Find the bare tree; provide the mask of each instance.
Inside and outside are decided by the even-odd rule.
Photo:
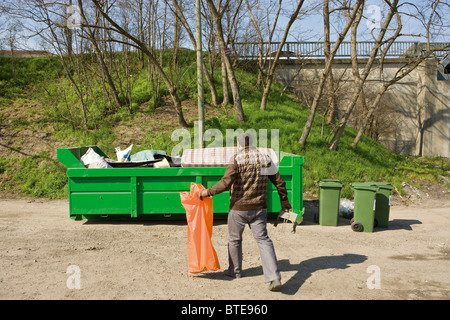
[[[446,48],[431,48],[430,44],[431,22],[438,13],[438,8],[440,1],[436,0],[431,3],[431,11],[428,17],[425,17],[422,13],[418,15],[418,20],[425,26],[426,30],[427,45],[425,52],[416,57],[410,58],[397,70],[390,80],[384,82],[370,106],[366,115],[362,122],[357,135],[352,143],[352,146],[356,146],[366,130],[375,112],[379,107],[381,99],[390,87],[408,75],[413,71],[424,61],[434,55],[435,51],[439,51]],[[402,28],[401,13],[397,11],[396,13],[398,26],[394,35],[389,39],[389,43],[382,51],[380,62],[380,77],[383,71],[383,62],[386,54],[390,47],[397,38],[401,36],[400,32]]]
[[[326,64],[330,59],[330,66],[332,64],[332,60],[330,56],[331,51],[330,34],[330,17],[329,0],[324,0],[323,5],[324,34],[324,48],[325,60]],[[328,113],[328,117],[327,124],[334,126],[336,115],[336,109],[335,92],[333,74],[331,67],[327,80],[328,94],[328,107],[325,113]],[[323,131],[323,125],[322,127],[322,133]]]
[[[332,50],[330,53],[330,57],[327,61],[323,73],[321,74],[320,81],[315,94],[314,99],[312,103],[309,115],[301,136],[299,140],[299,144],[303,146],[305,145],[308,137],[311,130],[316,111],[321,97],[324,89],[325,83],[331,69],[332,65],[332,61],[338,49],[345,37],[352,24],[355,19],[358,12],[360,8],[364,2],[363,0],[358,0],[354,6],[350,15],[350,18],[343,29],[340,33],[338,38],[334,45]]]
[[[338,146],[341,137],[343,133],[352,111],[356,104],[359,98],[365,82],[372,68],[372,66],[383,43],[384,37],[389,27],[390,23],[392,19],[396,13],[399,0],[394,0],[391,2],[385,0],[388,4],[390,9],[386,17],[382,27],[371,51],[371,53],[360,78],[355,92],[352,97],[350,102],[345,111],[343,116],[338,124],[337,129],[329,146],[329,150],[336,150]],[[354,49],[353,47],[352,54],[352,60],[356,59],[356,53],[357,52],[353,53]]]
[[[117,109],[121,108],[121,104],[116,87],[112,78],[108,67],[104,60],[103,55],[97,42],[94,31],[91,28],[87,20],[83,6],[82,0],[78,0],[78,6],[80,10],[80,14],[83,22],[84,27],[85,27],[93,47],[96,58],[101,67],[103,74],[106,78]],[[98,27],[98,24],[93,27]]]
[[[222,58],[225,64],[226,69],[233,96],[233,101],[235,108],[235,114],[238,121],[243,122],[245,121],[245,118],[242,106],[240,95],[239,85],[235,76],[234,70],[229,57],[225,53],[226,45],[223,32],[222,25],[222,17],[225,9],[218,10],[212,0],[206,0],[208,6],[215,25],[216,29],[217,38],[221,52]],[[227,0],[225,7],[228,5],[229,0]]]
[[[8,45],[10,49],[11,63],[11,67],[13,78],[13,79],[14,84],[17,80],[15,61],[15,48],[17,44],[17,38],[22,26],[21,22],[18,20],[14,19],[8,23],[7,32],[7,39]]]
[[[291,27],[294,22],[297,18],[303,5],[304,0],[300,0],[298,3],[296,8],[292,14],[285,29],[284,34],[281,40],[280,44],[270,65],[268,70],[262,98],[261,103],[261,107],[260,105],[261,110],[265,110],[266,108],[268,97],[270,92],[274,74],[282,49],[285,43]],[[280,2],[280,8],[281,6],[281,0]]]
[[[193,46],[195,48],[197,47],[197,43],[193,33],[177,0],[172,0],[173,8],[174,13],[175,13],[187,32]],[[218,105],[218,97],[216,88],[214,82],[213,78],[207,68],[205,64],[202,58],[203,71],[207,83],[210,88],[211,94],[211,105]]]
[[[258,72],[257,80],[256,85],[257,88],[261,88],[263,86],[263,82],[264,64],[266,60],[263,55],[263,48],[264,38],[260,27],[260,23],[257,19],[253,13],[252,9],[251,9],[254,4],[250,5],[249,0],[246,0],[246,8],[256,32],[258,41],[259,51],[259,56],[257,60]],[[277,20],[279,14],[279,10],[277,10],[275,21]],[[268,41],[270,42],[272,34],[270,32]],[[258,11],[260,9],[258,5]],[[281,9],[281,6],[278,8]]]
[[[183,113],[181,106],[181,101],[177,94],[177,88],[170,80],[159,61],[155,57],[146,44],[131,34],[118,24],[111,16],[104,12],[99,0],[92,0],[97,9],[100,13],[111,25],[112,30],[132,41],[132,45],[137,48],[141,50],[148,58],[150,63],[155,66],[162,78],[167,87],[176,111],[178,118],[179,125],[183,127],[188,127],[188,126],[184,118]],[[118,42],[124,42],[119,40],[111,40]]]

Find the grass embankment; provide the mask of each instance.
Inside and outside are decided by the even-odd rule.
[[[1,191],[13,192],[36,197],[67,198],[66,168],[56,160],[54,149],[62,147],[97,145],[110,157],[114,157],[114,148],[134,142],[133,153],[147,149],[167,150],[168,154],[179,141],[171,141],[171,134],[178,126],[174,112],[168,117],[157,113],[165,108],[162,99],[155,105],[150,92],[147,71],[142,69],[134,76],[131,98],[132,103],[112,113],[101,109],[105,102],[100,86],[91,87],[95,101],[91,101],[90,117],[91,122],[88,130],[69,121],[66,116],[79,114],[79,101],[76,97],[57,57],[15,58],[17,80],[13,81],[10,57],[0,57],[0,164]],[[436,157],[413,157],[394,154],[375,141],[364,137],[356,147],[350,147],[357,132],[351,128],[346,129],[337,151],[329,151],[325,139],[330,129],[326,127],[322,138],[321,133],[322,120],[320,113],[316,118],[305,149],[297,143],[309,112],[307,108],[282,92],[282,86],[274,84],[266,112],[259,109],[262,92],[255,89],[256,75],[241,70],[237,70],[246,122],[241,124],[235,119],[232,105],[225,108],[206,106],[206,118],[205,129],[219,129],[225,138],[227,129],[259,130],[267,128],[270,147],[270,129],[279,129],[279,150],[305,156],[304,171],[304,191],[318,195],[318,180],[334,178],[340,180],[345,184],[340,197],[352,198],[353,194],[349,187],[350,182],[373,181],[384,181],[393,183],[399,193],[403,193],[402,181],[419,187],[425,182],[439,182],[439,176],[449,176],[450,164],[448,159]],[[185,70],[180,78],[183,83],[182,94],[187,121],[192,124],[196,119],[196,89],[194,60],[186,59]],[[221,97],[220,69],[215,72],[218,92]],[[209,102],[209,89],[205,87],[205,100]],[[29,141],[30,137],[37,138],[31,147]],[[19,134],[26,131],[27,135]]]

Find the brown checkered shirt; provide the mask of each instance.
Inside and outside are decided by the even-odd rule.
[[[288,201],[286,186],[285,182],[272,162],[269,156],[260,153],[257,148],[249,147],[251,148],[243,148],[235,154],[232,162],[227,167],[225,174],[217,184],[207,189],[208,195],[211,196],[230,190],[230,209],[242,211],[262,209],[267,208],[267,190],[268,178],[276,187],[280,198],[281,204]]]

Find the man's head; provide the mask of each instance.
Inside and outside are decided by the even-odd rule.
[[[238,147],[248,147],[252,146],[252,137],[250,134],[246,133],[242,133],[238,135],[237,138]]]

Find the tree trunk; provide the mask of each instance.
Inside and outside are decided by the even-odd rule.
[[[304,0],[300,0],[298,4],[293,14],[292,14],[284,32],[284,34],[276,53],[276,54],[270,66],[267,77],[265,85],[262,99],[260,109],[264,110],[266,109],[268,97],[270,92],[275,70],[277,65],[282,48],[285,43],[291,27],[293,23],[296,19],[298,15],[303,4]],[[280,6],[281,8],[281,1]]]
[[[173,6],[174,4],[175,13],[178,17],[187,32],[193,46],[195,48],[197,47],[196,42],[196,40],[188,23],[184,16],[183,12],[178,4],[177,0],[172,0]],[[211,104],[214,105],[218,105],[218,96],[216,88],[214,82],[213,78],[209,72],[203,59],[202,60],[202,66],[203,72],[205,76],[206,82],[207,82],[211,92]]]
[[[345,112],[343,117],[339,123],[337,129],[333,138],[329,146],[329,150],[336,150],[338,146],[341,137],[344,131],[346,124],[355,105],[359,97],[362,90],[364,84],[367,78],[372,67],[374,61],[382,43],[382,41],[390,23],[397,9],[397,5],[400,0],[394,0],[390,8],[389,12],[381,29],[377,39],[372,49],[371,54],[367,63],[364,70],[358,86],[352,98],[350,103]]]
[[[91,29],[84,13],[83,5],[82,0],[78,0],[78,5],[80,9],[80,13],[83,23],[84,23],[92,44],[94,49],[97,60],[101,66],[103,73],[107,80],[109,86],[117,109],[121,108],[121,103],[117,93],[117,90],[114,83],[107,66],[103,58],[102,54],[100,50],[94,34]]]
[[[357,13],[364,2],[363,0],[358,0],[355,5],[349,20],[344,28],[340,34],[330,54],[330,59],[326,63],[324,71],[321,76],[318,88],[317,88],[308,118],[299,141],[299,144],[303,146],[305,145],[312,126],[315,115],[324,87],[326,81],[325,81],[331,69],[331,61],[333,60],[336,53],[352,24],[355,18]]]
[[[263,84],[263,69],[264,65],[263,54],[263,42],[264,42],[262,34],[258,24],[251,10],[248,0],[246,0],[246,3],[247,11],[249,15],[257,33],[258,38],[259,52],[259,57],[257,61],[258,72],[257,81],[255,86],[258,88],[262,88]]]
[[[334,86],[333,73],[331,68],[329,73],[327,82],[328,92],[327,124],[334,126],[336,117],[336,107],[334,90]],[[329,8],[329,1],[325,0],[323,6],[324,28],[324,49],[325,57],[326,61],[330,60],[330,53],[331,49],[330,38],[330,31]],[[322,128],[323,131],[323,125]]]
[[[365,116],[358,133],[353,142],[352,145],[354,147],[358,144],[368,125],[373,114],[381,99],[381,98],[387,90],[388,86],[384,85],[380,92],[377,95],[372,105]]]
[[[221,22],[221,17],[218,12],[212,0],[206,0],[212,16],[215,23],[218,36],[219,48],[220,46],[222,56],[226,66],[227,74],[231,88],[233,96],[233,100],[235,107],[235,111],[236,117],[239,122],[244,122],[245,118],[242,106],[240,95],[239,86],[232,67],[231,62],[229,57],[225,55],[225,51],[226,45],[224,40],[222,27]]]
[[[181,106],[181,101],[177,95],[176,88],[170,81],[163,69],[160,63],[159,63],[144,43],[130,34],[121,27],[108,15],[101,9],[100,5],[98,0],[92,0],[95,5],[99,11],[111,24],[116,30],[118,32],[132,41],[146,54],[149,60],[156,68],[163,79],[166,85],[175,107],[179,122],[180,126],[187,128],[189,127],[186,122],[184,118]]]
[[[226,105],[230,104],[229,93],[228,78],[227,74],[227,70],[225,62],[225,55],[221,53],[221,63],[222,83],[222,87],[223,95],[222,106],[226,106]]]

